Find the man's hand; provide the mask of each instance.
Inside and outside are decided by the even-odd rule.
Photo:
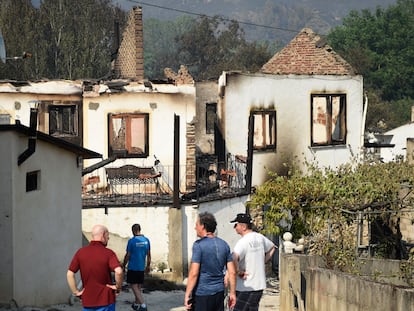
[[[80,298],[81,298],[82,295],[84,291],[84,287],[82,290],[76,290],[73,294],[73,296]]]
[[[120,293],[122,288],[118,288],[116,285],[112,284],[106,284],[106,286],[114,290],[116,295],[118,296]]]
[[[229,294],[228,305],[229,309],[231,309],[235,307],[236,303],[236,295],[235,293],[231,293]]]

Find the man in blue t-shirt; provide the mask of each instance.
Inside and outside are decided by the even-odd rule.
[[[236,294],[235,290],[236,282],[236,274],[232,257],[229,245],[223,240],[214,235],[217,224],[214,216],[210,213],[200,213],[197,219],[195,227],[197,235],[200,239],[194,242],[192,250],[192,257],[184,301],[185,308],[197,311],[224,311],[225,274],[227,274],[229,286],[229,307],[233,308],[236,302]]]
[[[135,301],[132,305],[132,308],[136,311],[146,311],[147,309],[142,293],[142,286],[144,279],[144,272],[147,273],[150,271],[151,258],[150,245],[150,240],[141,234],[141,228],[139,224],[134,224],[132,227],[132,232],[134,236],[129,240],[127,246],[123,264],[124,268],[128,265],[127,276],[127,283],[130,285],[135,297]]]

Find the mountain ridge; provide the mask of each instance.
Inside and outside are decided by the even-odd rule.
[[[233,19],[238,21],[244,29],[247,40],[279,41],[283,44],[290,40],[302,29],[306,27],[312,28],[316,32],[325,36],[332,28],[341,25],[344,17],[352,10],[360,11],[364,9],[374,10],[378,7],[385,8],[392,4],[396,4],[396,0],[310,0],[258,0],[254,1],[248,0],[151,0],[152,3],[128,0],[113,0],[113,3],[128,11],[134,6],[141,6],[143,10],[143,17],[144,21],[151,18],[162,20],[169,20],[174,19],[181,15],[186,14],[196,17],[200,15],[213,16],[221,16],[226,19]],[[253,24],[249,26],[245,24]]]

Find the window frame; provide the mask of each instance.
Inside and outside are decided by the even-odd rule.
[[[60,104],[52,104],[54,103],[48,105],[49,122],[48,120],[49,127],[48,129],[49,135],[56,137],[79,137],[78,106],[75,104],[68,104],[64,103]],[[53,115],[52,111],[57,111],[55,119],[56,119],[56,130],[52,132],[52,128],[51,125],[55,123],[53,121],[52,123]],[[68,122],[70,129],[65,129],[65,125]],[[69,109],[69,114],[65,117],[65,111]],[[65,118],[67,122],[65,122]]]
[[[311,131],[311,147],[324,146],[329,146],[346,145],[347,137],[347,120],[346,116],[347,112],[347,95],[344,93],[315,93],[311,95],[311,109],[310,113]],[[320,132],[315,130],[315,126],[319,124],[325,127],[326,141],[315,141],[317,137],[315,136]],[[321,105],[316,102],[315,98],[325,98],[326,107],[325,105],[324,115],[315,111]],[[336,97],[340,101],[338,102],[339,108],[337,115],[338,116],[337,121],[333,122],[333,109],[335,105],[334,100]],[[338,129],[340,133],[335,133]]]
[[[149,156],[149,113],[108,113],[108,155],[111,156],[115,155],[121,158],[144,158]],[[134,153],[133,150],[131,133],[132,129],[132,119],[142,119],[143,121],[144,133],[142,139],[144,143],[144,148],[142,149],[143,153]],[[124,143],[125,149],[114,149],[113,146],[114,136],[113,119],[125,119],[125,139]]]
[[[253,121],[252,133],[253,137],[252,142],[252,146],[254,151],[263,151],[276,150],[277,138],[277,127],[276,110],[253,110],[250,112],[250,116]],[[255,143],[257,140],[257,135],[256,131],[257,127],[256,125],[257,117],[261,117],[261,138],[262,142],[260,145]],[[268,117],[268,121],[266,121],[266,116]],[[269,142],[265,141],[268,139],[270,140]]]

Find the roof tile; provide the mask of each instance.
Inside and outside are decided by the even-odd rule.
[[[319,75],[355,75],[357,74],[353,67],[348,63],[327,44],[325,40],[308,28],[304,28],[294,39],[280,51],[273,56],[266,64],[264,64],[260,71],[264,73],[277,74]]]

